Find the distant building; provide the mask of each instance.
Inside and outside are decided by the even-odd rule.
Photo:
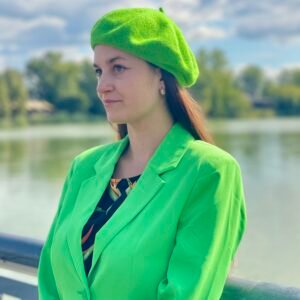
[[[251,102],[254,107],[259,108],[273,108],[274,106],[274,102],[268,97],[257,97],[255,98],[251,98]]]
[[[26,111],[30,114],[39,113],[43,113],[48,114],[53,112],[54,110],[54,109],[53,105],[45,100],[35,99],[30,99],[26,101]]]

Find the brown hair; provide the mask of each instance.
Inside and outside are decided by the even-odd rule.
[[[187,89],[179,87],[178,83],[174,76],[165,70],[161,69],[162,79],[165,84],[166,96],[166,100],[167,106],[175,122],[179,123],[194,136],[195,139],[199,139],[213,144],[213,138],[208,132],[205,126],[205,119],[200,106],[193,98]],[[126,136],[127,132],[127,124],[117,124],[117,128],[110,123],[113,128],[117,133],[117,140],[121,139]],[[149,63],[153,67],[157,68],[157,67]]]

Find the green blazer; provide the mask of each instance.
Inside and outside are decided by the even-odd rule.
[[[91,269],[88,276],[85,275],[81,243],[81,235],[83,227],[94,210],[109,182],[119,158],[129,141],[128,136],[118,141],[90,149],[77,156],[73,161],[65,182],[57,211],[41,253],[38,271],[39,300],[76,300],[83,299],[106,300],[215,300],[220,298],[232,261],[245,229],[246,219],[244,195],[239,165],[231,155],[217,147],[201,140],[197,140],[178,123],[174,123],[148,162],[137,184],[114,214],[96,235]]]

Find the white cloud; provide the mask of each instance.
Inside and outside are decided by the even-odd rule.
[[[0,3],[0,10],[8,15],[20,17],[30,17],[38,15],[43,14],[66,16],[74,14],[74,12],[86,9],[90,6],[89,2],[99,5],[101,3],[90,0],[72,0],[72,4],[68,1],[64,0],[59,1],[53,0],[18,0],[8,1]],[[100,2],[105,2],[104,0]]]
[[[280,67],[282,67],[282,69],[289,70],[296,69],[300,69],[300,62],[296,63],[290,63],[284,64]]]
[[[55,17],[43,16],[38,18],[37,18],[28,22],[27,27],[27,29],[30,29],[35,28],[41,26],[46,26],[53,27],[57,28],[62,29],[66,24],[65,20]]]
[[[16,0],[12,1],[6,1],[6,3],[2,2],[1,5],[2,11],[9,12],[13,13],[14,10],[17,14],[20,10],[21,11],[25,14],[36,12],[40,9],[39,8],[45,4],[46,0],[41,1],[37,0],[29,0],[25,1],[21,0]]]
[[[53,47],[41,48],[32,52],[31,53],[31,57],[38,57],[38,58],[42,57],[45,53],[50,51],[62,53],[63,56],[65,60],[70,61],[75,61],[79,62],[86,59],[92,60],[92,50],[89,52],[84,51],[80,50],[77,46],[55,46],[57,47]]]
[[[300,1],[294,1],[292,0],[279,2],[270,0],[260,1],[261,2],[247,0],[238,2],[233,5],[226,7],[226,16],[231,25],[234,29],[237,35],[249,39],[267,39],[280,42],[298,39],[300,36],[300,19],[299,15],[300,5]]]
[[[1,57],[0,55],[0,72],[4,70],[8,67],[6,63],[5,62],[4,57]]]
[[[16,41],[16,39],[19,35],[23,34],[27,31],[37,28],[44,27],[50,27],[54,28],[61,29],[65,26],[65,21],[59,18],[55,17],[41,16],[31,20],[23,20],[14,18],[10,18],[0,17],[0,28],[9,28],[9,30],[0,30],[0,41]]]
[[[218,39],[227,37],[229,34],[229,33],[219,28],[217,28],[206,26],[198,26],[198,27],[192,30],[188,31],[186,35],[187,39],[193,41],[191,40],[202,39],[200,40],[207,39]]]
[[[29,51],[25,55],[36,53],[42,53],[48,49],[68,49],[67,53],[77,59],[83,54],[82,47],[89,50],[89,33],[92,25],[101,15],[115,8],[130,7],[148,7],[157,8],[162,7],[167,15],[174,19],[190,42],[200,39],[210,40],[225,39],[234,35],[253,41],[260,40],[266,42],[276,43],[290,47],[300,44],[300,20],[299,16],[300,6],[300,0],[279,1],[275,0],[254,1],[250,0],[241,0],[234,2],[227,0],[142,0],[137,2],[130,0],[115,1],[105,0],[75,0],[71,2],[64,0],[28,0],[0,1],[0,28],[6,28],[0,31],[0,57],[3,66],[3,57],[9,55],[11,62],[14,54],[17,60],[22,54],[21,50]]]

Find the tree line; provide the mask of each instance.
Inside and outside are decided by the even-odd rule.
[[[260,66],[250,65],[246,66],[237,73],[232,70],[226,57],[220,49],[209,51],[202,49],[196,55],[200,71],[200,75],[195,85],[189,91],[200,104],[208,117],[217,118],[229,118],[253,116],[259,107],[278,116],[291,116],[300,114],[300,69],[282,70],[276,78],[269,78]],[[28,99],[36,99],[45,100],[53,106],[53,113],[62,112],[70,114],[79,113],[90,116],[105,115],[104,109],[96,94],[96,87],[97,81],[94,70],[90,61],[86,60],[79,62],[71,62],[64,59],[61,53],[53,52],[48,52],[43,57],[30,59],[27,63],[24,72],[12,69],[7,69],[0,73],[0,118],[4,120],[13,120],[20,123],[26,123],[28,118],[27,107]]]

